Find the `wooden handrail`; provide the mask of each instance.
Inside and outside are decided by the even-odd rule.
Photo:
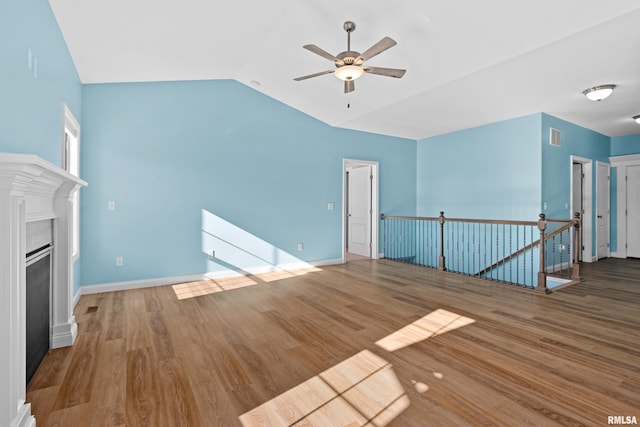
[[[510,220],[482,219],[456,218],[451,218],[445,217],[445,222],[459,222],[474,223],[506,225],[514,225],[537,226],[538,221]],[[426,217],[404,216],[394,216],[382,214],[380,216],[381,220],[390,219],[416,220],[433,221],[439,221],[440,217]],[[546,219],[547,222],[554,222],[572,224],[576,221],[572,219],[568,220],[564,219]]]

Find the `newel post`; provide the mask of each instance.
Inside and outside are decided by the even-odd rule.
[[[441,211],[439,216],[438,221],[440,225],[440,254],[438,262],[438,270],[444,271],[446,268],[444,252],[444,228],[445,220],[444,213],[445,212]]]
[[[576,211],[574,221],[574,257],[573,261],[571,279],[576,280],[581,280],[580,273],[580,268],[579,264],[581,247],[580,232],[581,222],[580,213]]]
[[[541,213],[538,220],[537,225],[540,231],[540,264],[539,268],[537,285],[536,290],[546,293],[550,292],[546,285],[546,279],[547,275],[546,270],[545,242],[545,232],[547,227],[547,223],[546,219],[545,214]]]

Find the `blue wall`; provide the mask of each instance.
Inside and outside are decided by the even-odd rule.
[[[542,211],[550,218],[571,218],[570,207],[570,199],[571,155],[577,156],[593,160],[593,188],[595,192],[595,176],[596,160],[609,163],[610,141],[609,137],[560,119],[543,113],[542,118],[542,201],[547,203],[547,209]],[[561,131],[561,147],[553,146],[549,144],[550,127]]]
[[[83,91],[83,139],[82,162],[83,177],[91,184],[83,193],[82,215],[83,285],[202,273],[228,268],[247,268],[252,261],[329,260],[341,258],[342,224],[342,159],[349,158],[380,161],[380,210],[385,213],[414,215],[416,203],[416,142],[407,140],[331,127],[234,81],[194,81],[180,82],[86,85]],[[219,262],[207,261],[206,249],[215,249]],[[124,266],[115,267],[115,256],[124,256]],[[244,255],[228,259],[230,247]],[[107,201],[116,201],[116,211],[107,211]],[[329,202],[335,203],[335,211],[326,209]],[[297,252],[298,242],[304,243],[304,251]]]
[[[571,160],[572,155],[593,160],[592,186],[595,196],[596,182],[596,161],[609,163],[610,143],[610,138],[606,136],[593,131],[546,114],[542,114],[542,203],[541,208],[548,218],[571,218],[571,190],[570,185],[572,165]],[[560,129],[561,137],[561,147],[549,145],[550,128]],[[595,229],[596,214],[592,218],[592,255],[595,255],[596,247],[596,236]],[[593,197],[592,211],[595,212],[597,198]],[[611,224],[614,228],[615,216],[612,211]],[[611,188],[610,194],[615,193],[615,188]],[[544,203],[548,205],[544,210]]]
[[[332,128],[238,83],[225,81],[97,85],[82,86],[47,0],[0,3],[0,152],[34,153],[57,166],[61,161],[62,106],[65,102],[82,126],[82,175],[91,185],[82,191],[82,260],[74,266],[76,284],[92,284],[196,273],[244,266],[252,257],[274,262],[300,259],[308,261],[337,259],[341,253],[342,158],[380,161],[380,211],[388,214],[435,216],[443,209],[449,217],[535,219],[546,203],[549,217],[568,217],[570,155],[606,161],[609,155],[640,154],[640,135],[610,138],[545,114],[537,114],[417,141]],[[204,251],[222,243],[211,224],[239,235],[236,250],[250,252],[241,242],[251,242],[262,250],[246,254],[239,266],[232,260],[207,261]],[[562,148],[548,145],[549,126],[562,130]],[[615,228],[615,170],[612,170],[612,232]],[[37,77],[26,60],[29,49],[37,62]],[[124,256],[125,266],[114,267],[116,255]],[[108,200],[116,201],[116,211],[110,212],[106,207]],[[335,202],[335,211],[327,211],[328,202]],[[295,250],[298,242],[304,243],[304,252]],[[615,252],[615,232],[611,244]]]
[[[418,141],[417,170],[417,210],[419,216],[437,216],[442,209],[447,217],[468,218],[536,220],[539,214],[541,192],[540,113],[455,132]]]
[[[46,0],[31,0],[27,1],[4,1],[0,3],[0,130],[0,152],[35,154],[58,166],[62,165],[63,102],[67,105],[77,120],[81,122],[81,108],[82,86],[67,48],[49,4]],[[81,263],[77,261],[74,265],[74,287],[78,289],[81,273]],[[32,53],[38,65],[29,64],[27,50]]]
[[[81,84],[63,38],[47,0],[22,1],[2,2],[0,9],[0,119],[0,151],[5,152],[36,154],[55,165],[61,165],[61,152],[63,121],[63,103],[66,103],[78,121],[81,121]],[[27,52],[29,48],[37,61],[37,78],[28,66]]]
[[[635,154],[640,154],[640,134],[621,137],[611,137],[611,156],[615,156]]]

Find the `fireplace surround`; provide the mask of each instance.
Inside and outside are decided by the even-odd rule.
[[[72,236],[72,193],[88,183],[34,155],[0,153],[0,385],[0,425],[16,427],[35,427],[35,420],[31,413],[30,404],[25,402],[26,386],[26,286],[26,223],[36,221],[53,219],[53,241],[55,245],[51,261],[51,309],[50,348],[57,348],[73,345],[77,332],[72,303],[73,277]]]

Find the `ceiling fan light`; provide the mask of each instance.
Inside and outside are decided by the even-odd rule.
[[[593,101],[600,101],[608,97],[613,91],[616,85],[611,84],[605,85],[597,86],[584,90],[583,93],[587,98]]]
[[[360,77],[365,72],[361,67],[353,65],[346,65],[336,69],[334,73],[337,78],[344,81],[354,80]]]
[[[640,115],[637,115],[632,118],[636,121],[636,123],[640,124]]]

